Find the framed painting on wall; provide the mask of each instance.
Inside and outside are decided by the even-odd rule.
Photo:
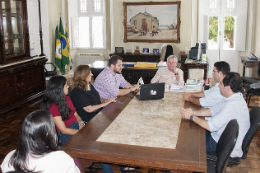
[[[180,43],[180,7],[181,1],[177,1],[173,2],[155,2],[129,3],[123,2],[124,14],[124,42],[151,42],[149,43],[157,42]]]

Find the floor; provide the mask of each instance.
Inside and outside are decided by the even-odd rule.
[[[31,112],[40,108],[40,105],[42,101],[42,97],[34,100],[26,104],[21,107],[14,109],[0,116],[0,162],[1,164],[7,153],[16,148],[17,138],[23,121],[26,116]],[[229,173],[260,173],[260,128],[252,140],[249,151],[247,159],[243,160],[240,165],[235,166],[231,167],[227,167],[226,172]],[[145,168],[140,168],[139,173],[143,172],[156,173],[164,173],[165,171],[156,170]],[[253,100],[250,105],[253,106],[260,106],[260,97],[252,97]],[[113,166],[115,173],[120,173],[119,166],[115,165]],[[104,171],[99,171],[102,172]],[[1,169],[0,172],[1,173]]]

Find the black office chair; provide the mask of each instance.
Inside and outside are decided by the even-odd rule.
[[[9,173],[27,173],[23,171],[8,171],[10,172],[6,172]]]
[[[45,77],[50,77],[58,75],[57,74],[56,67],[52,62],[48,62],[45,64],[51,64],[53,66],[54,70],[50,71],[48,71],[44,66],[45,73]]]
[[[213,163],[209,161],[207,161],[207,172],[210,173],[222,173],[226,168],[228,159],[236,143],[238,135],[239,129],[238,125],[237,120],[233,119],[227,125],[221,136],[217,144],[216,153],[217,160],[216,163],[216,168]]]
[[[260,107],[254,107],[250,112],[250,124],[251,124],[249,129],[244,138],[242,145],[243,156],[240,158],[229,158],[228,166],[237,165],[241,163],[241,158],[244,159],[246,159],[250,144],[259,127],[260,119]]]
[[[260,96],[260,88],[255,89],[253,88],[248,88],[247,91],[246,97],[246,101],[248,105],[249,108],[252,108],[252,106],[250,106],[250,100],[253,95],[257,95]]]
[[[171,45],[167,45],[166,49],[165,58],[164,56],[164,61],[167,61],[168,56],[175,54],[173,52],[173,47]]]
[[[241,77],[243,81],[244,84],[248,83],[249,84],[256,83],[260,81],[260,79],[259,78],[247,77]],[[260,76],[260,62],[259,60],[258,69],[258,76]]]

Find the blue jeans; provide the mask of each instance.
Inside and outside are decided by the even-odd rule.
[[[105,163],[101,163],[101,166],[104,172],[107,173],[114,173],[112,166],[112,164]],[[127,167],[123,166],[119,166],[121,171],[122,173],[123,171],[123,170]]]
[[[215,155],[216,157],[216,152],[217,142],[212,138],[211,134],[212,133],[206,130],[206,148],[207,154],[211,155]]]
[[[58,132],[59,140],[60,140],[62,145],[66,143],[72,136],[73,135],[62,134],[64,133]],[[75,129],[79,130],[79,125],[77,121],[75,121],[75,122],[71,124],[68,128]]]

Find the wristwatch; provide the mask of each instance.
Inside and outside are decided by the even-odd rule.
[[[193,121],[194,115],[191,115],[190,117],[190,121]]]
[[[132,92],[132,88],[130,87],[129,86],[130,92]]]
[[[81,124],[85,125],[85,122],[83,121],[79,121],[78,123],[80,127],[80,123]]]

